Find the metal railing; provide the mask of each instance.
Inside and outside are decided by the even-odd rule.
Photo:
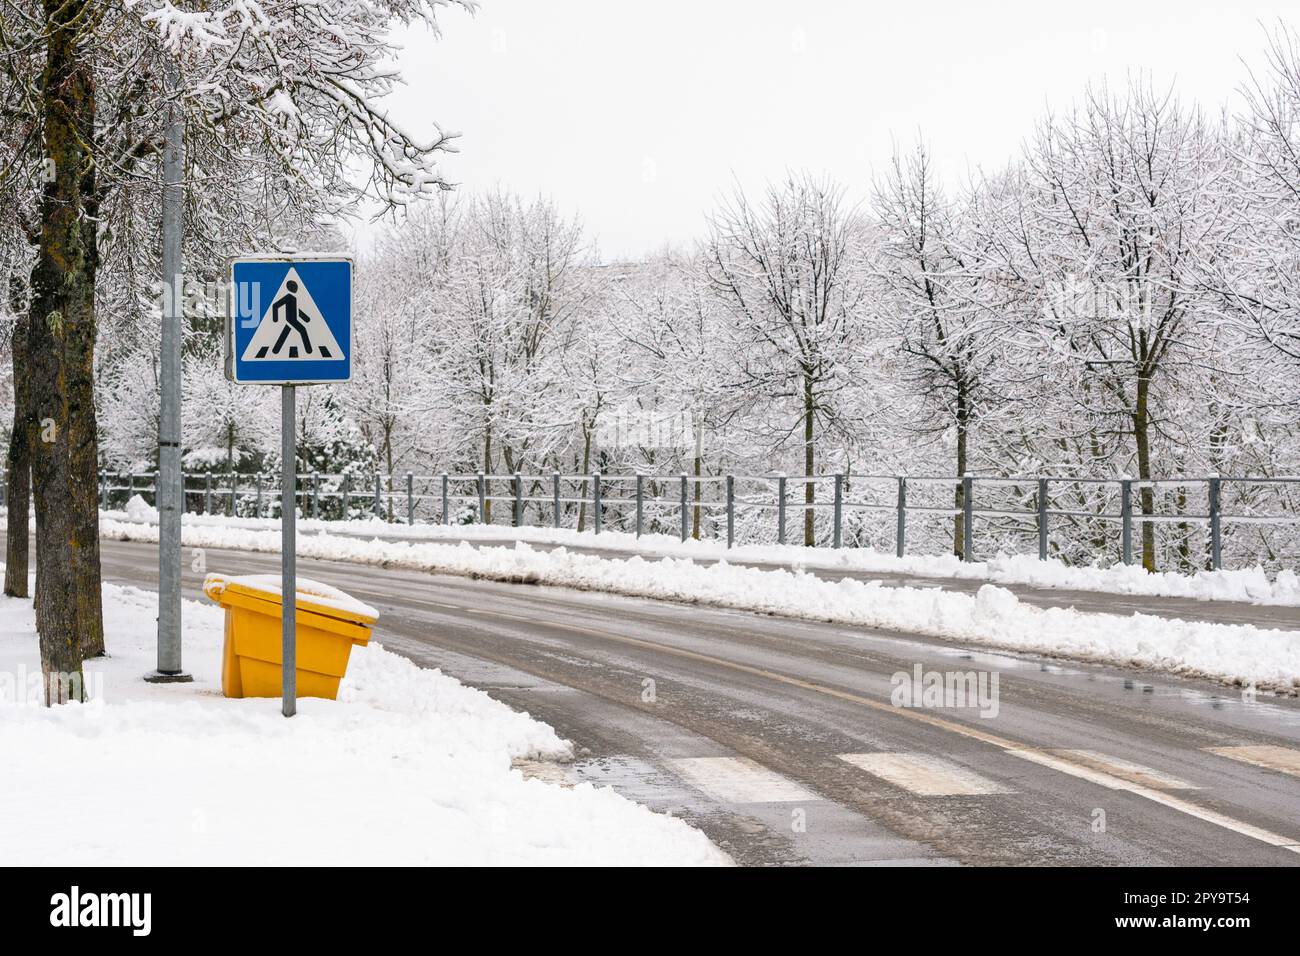
[[[620,526],[640,536],[647,531],[724,539],[728,548],[736,544],[738,518],[775,512],[775,543],[788,544],[792,518],[811,514],[821,540],[833,548],[858,546],[857,539],[846,542],[846,522],[861,514],[890,513],[895,555],[907,554],[909,526],[915,516],[953,521],[954,551],[965,561],[975,560],[976,522],[1036,536],[1039,559],[1048,558],[1055,528],[1063,524],[1079,538],[1096,538],[1095,525],[1119,525],[1119,555],[1125,564],[1133,563],[1135,534],[1144,524],[1171,524],[1205,529],[1206,567],[1222,569],[1224,530],[1237,523],[1300,527],[1300,477],[1207,476],[1149,480],[1053,476],[900,476],[833,474],[810,477],[782,475],[724,475],[486,474],[300,474],[296,504],[304,517],[333,519],[372,516],[407,523],[491,523],[505,505],[511,526],[525,526],[531,509],[544,525],[560,528],[575,516],[578,529],[600,534],[614,514]],[[186,512],[269,518],[279,513],[279,474],[215,474],[207,472],[183,475]],[[138,494],[149,500],[155,492],[157,473],[103,472],[99,473],[101,507],[106,511]],[[1284,512],[1258,513],[1246,495],[1237,495],[1249,510],[1230,513],[1223,508],[1224,490],[1230,486],[1240,489],[1280,486],[1287,500]],[[1172,512],[1157,513],[1152,502],[1159,489],[1175,489],[1181,506]],[[1189,511],[1189,488],[1204,502],[1204,510]],[[1145,490],[1150,514],[1134,506]],[[8,490],[0,468],[0,497]]]

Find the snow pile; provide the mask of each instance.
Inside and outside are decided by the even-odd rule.
[[[995,582],[1023,584],[1038,587],[1075,589],[1134,595],[1179,597],[1210,601],[1233,601],[1259,604],[1300,605],[1300,577],[1290,569],[1279,570],[1272,581],[1262,567],[1234,570],[1200,571],[1192,575],[1170,572],[1148,573],[1138,565],[1119,564],[1106,567],[1068,567],[1058,560],[1041,561],[1026,555],[1000,555],[986,562],[974,562],[965,565],[954,556],[946,556],[948,576],[971,578],[987,578]]]
[[[194,671],[194,684],[149,685],[139,679],[153,665],[155,593],[106,585],[104,589],[108,658],[87,663],[87,687],[93,702],[47,709],[26,699],[20,688],[39,685],[39,662],[30,601],[0,599],[0,672],[9,691],[0,704],[0,751],[6,755],[5,782],[0,788],[0,843],[7,863],[21,865],[135,865],[716,864],[728,861],[699,831],[587,783],[568,789],[526,778],[511,766],[512,758],[566,758],[570,747],[548,727],[436,671],[422,669],[375,644],[355,650],[338,702],[302,698],[294,719],[281,718],[277,699],[225,700],[218,691],[223,613],[211,604],[185,604],[185,664]]]
[[[1191,576],[1175,572],[1147,573],[1138,565],[1071,567],[1056,559],[1041,561],[1031,555],[999,555],[986,561],[964,562],[950,554],[898,557],[868,549],[807,548],[793,545],[754,545],[728,549],[717,541],[680,540],[672,535],[636,535],[611,530],[597,535],[565,529],[467,525],[394,524],[377,518],[343,521],[329,521],[299,518],[298,529],[301,534],[326,533],[372,536],[389,540],[460,541],[511,541],[578,546],[648,556],[772,564],[794,568],[984,580],[996,583],[1097,591],[1107,593],[1300,606],[1300,578],[1294,570],[1283,569],[1272,580],[1262,567],[1237,570],[1201,571]],[[270,531],[279,530],[279,520],[186,514],[185,526]],[[157,523],[157,513],[137,517],[129,504],[126,512],[105,512],[105,520],[120,524],[123,519]]]
[[[126,506],[125,513],[130,520],[137,521],[158,523],[159,515],[157,509],[149,505],[141,495],[137,494],[131,497]]]
[[[1037,652],[1077,659],[1133,665],[1294,693],[1300,690],[1300,632],[1173,619],[1137,614],[1129,616],[1081,613],[1071,609],[1041,609],[1021,603],[1010,591],[987,584],[974,596],[932,588],[891,587],[852,579],[829,581],[801,571],[763,570],[721,562],[707,567],[682,559],[607,558],[565,551],[538,552],[522,541],[511,549],[370,540],[321,534],[298,539],[299,556],[410,568],[508,581],[547,584],[756,611],[791,617],[910,632],[1004,648]],[[185,527],[184,546],[277,552],[280,545],[279,533],[212,527]],[[156,540],[157,528],[104,521],[103,535]]]

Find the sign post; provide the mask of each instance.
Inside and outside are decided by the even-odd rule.
[[[281,513],[282,535],[282,713],[287,718],[296,713],[296,437],[295,384],[282,385],[282,498]]]
[[[182,243],[184,196],[184,148],[183,123],[175,98],[169,104],[163,153],[162,236],[163,301],[160,352],[160,396],[158,468],[154,499],[159,515],[159,599],[157,623],[157,667],[143,678],[152,683],[189,682],[193,678],[183,669],[181,631],[181,526],[184,509],[183,477],[181,463],[181,363],[184,289]],[[166,84],[172,90],[179,84],[178,69],[175,59],[164,56]]]
[[[352,366],[352,260],[346,256],[296,255],[251,256],[231,261],[231,287],[225,366],[227,378],[238,383],[277,385],[281,386],[282,436],[281,526],[282,530],[282,714],[289,718],[296,713],[296,386],[350,381]]]

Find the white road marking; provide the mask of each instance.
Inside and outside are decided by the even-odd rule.
[[[1190,816],[1264,843],[1300,854],[1300,844],[1292,837],[1285,837],[1186,801],[1170,794],[1084,766],[1069,759],[1044,751],[1017,748],[1005,750],[1009,754],[1110,789],[1126,791]]]
[[[818,800],[817,796],[790,780],[747,758],[739,757],[703,757],[678,759],[670,762],[687,782],[718,800],[730,803],[801,802]]]
[[[1090,750],[1053,750],[1052,753],[1063,757],[1072,758],[1083,765],[1137,784],[1160,790],[1195,790],[1199,787],[1155,769]]]
[[[853,753],[837,755],[844,761],[901,788],[922,796],[949,796],[1009,793],[1014,791],[954,763],[924,754],[906,753]]]
[[[1265,745],[1246,745],[1244,746],[1215,747],[1205,748],[1207,752],[1259,767],[1300,777],[1300,751],[1279,746]]]
[[[992,745],[1008,753],[1113,789],[1124,790],[1176,811],[1276,847],[1300,854],[1300,839],[1285,837],[1204,808],[1166,793],[1087,768],[1071,759],[1027,748],[1024,744],[979,728],[927,712],[895,707],[886,702],[793,676],[684,648],[559,621],[549,621],[550,625],[595,636],[624,645],[650,649],[684,659],[699,661],[854,703],[876,712],[925,724]],[[536,625],[536,619],[502,612],[491,612],[496,616]]]

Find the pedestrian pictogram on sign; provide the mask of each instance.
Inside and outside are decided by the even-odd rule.
[[[244,362],[269,360],[308,361],[315,360],[344,361],[342,351],[316,305],[310,292],[295,268],[290,268],[262,317],[242,356]]]

